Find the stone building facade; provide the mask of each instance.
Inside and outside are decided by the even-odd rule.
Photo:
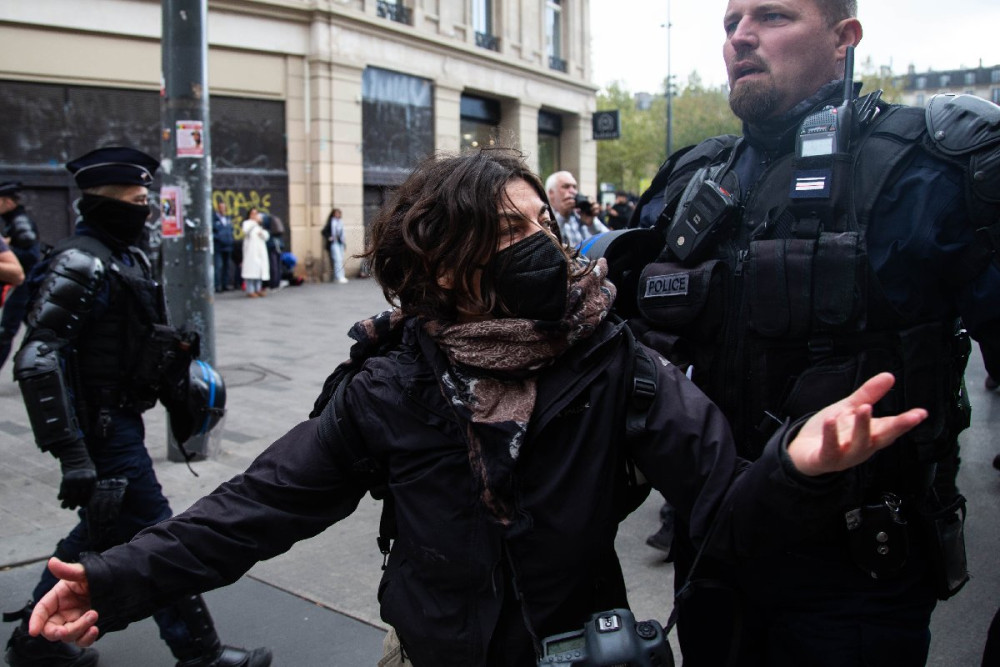
[[[318,277],[326,257],[319,232],[332,206],[343,209],[350,253],[362,248],[365,222],[418,158],[435,151],[458,151],[497,141],[518,146],[543,177],[556,168],[573,171],[581,183],[596,183],[596,146],[590,131],[597,89],[591,82],[589,0],[207,0],[208,70],[214,201],[226,201],[237,217],[253,204],[282,217],[289,229],[290,248],[300,259],[300,267]],[[0,138],[0,180],[19,179],[27,185],[26,198],[51,243],[71,230],[73,190],[61,163],[96,146],[127,142],[158,156],[160,139],[159,94],[161,83],[161,4],[153,0],[39,0],[0,3],[0,115],[8,125]],[[357,260],[350,260],[348,271],[357,272]]]

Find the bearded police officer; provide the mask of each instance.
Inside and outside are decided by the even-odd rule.
[[[58,458],[63,472],[59,495],[63,508],[79,508],[80,522],[56,547],[56,556],[76,561],[82,552],[99,550],[130,540],[138,531],[172,516],[144,444],[143,412],[162,399],[170,412],[171,424],[180,443],[191,435],[195,419],[207,429],[220,417],[218,405],[205,405],[202,378],[222,389],[220,378],[206,363],[197,361],[197,337],[169,327],[161,289],[153,278],[148,259],[138,247],[150,212],[147,190],[160,163],[140,151],[125,146],[95,150],[66,164],[82,191],[76,234],[58,244],[32,275],[26,338],[15,358],[14,367],[38,446]],[[267,666],[272,660],[267,648],[247,651],[222,645],[201,596],[188,596],[153,615],[162,635],[181,667]],[[5,615],[5,620],[22,620],[7,644],[6,659],[11,666],[88,667],[97,663],[96,651],[27,635],[27,622],[32,602],[19,612]],[[47,570],[32,593],[39,600],[57,581]],[[188,372],[193,363],[199,370],[196,377]]]
[[[37,226],[27,213],[19,198],[23,185],[19,182],[0,182],[0,234],[5,238],[21,264],[24,274],[27,275],[40,258],[40,243]],[[10,353],[13,341],[19,329],[24,316],[28,300],[28,288],[14,288],[8,293],[0,318],[0,368],[4,365]]]
[[[630,226],[654,228],[664,233],[665,250],[645,271],[638,292],[641,315],[661,341],[675,340],[674,357],[692,364],[693,380],[725,411],[743,455],[755,459],[763,442],[786,420],[805,415],[877,371],[893,371],[899,385],[876,409],[885,412],[920,404],[932,417],[905,438],[905,443],[841,479],[841,512],[806,539],[790,540],[783,557],[749,563],[728,581],[744,605],[735,623],[749,629],[737,650],[744,665],[924,665],[929,647],[929,619],[937,601],[956,593],[967,578],[961,536],[964,502],[954,485],[958,433],[969,424],[962,377],[970,343],[963,329],[989,349],[1000,346],[1000,264],[997,260],[1000,108],[974,96],[938,96],[924,109],[890,106],[873,94],[858,98],[852,81],[845,86],[845,71],[862,36],[856,0],[730,0],[723,20],[731,108],[743,122],[742,137],[718,136],[672,155],[641,199]],[[685,664],[726,665],[727,646],[716,603],[727,595],[695,587],[691,601],[679,607]],[[691,548],[678,545],[678,582],[692,562]],[[694,577],[726,576],[708,565]],[[711,631],[699,643],[698,628]],[[986,369],[997,378],[1000,366]]]

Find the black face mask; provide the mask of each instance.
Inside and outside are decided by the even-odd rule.
[[[92,194],[83,194],[78,208],[83,219],[88,225],[104,232],[116,240],[126,245],[135,245],[141,240],[150,211],[149,205],[134,204],[116,199]]]
[[[536,320],[559,320],[564,315],[568,285],[568,267],[566,258],[551,237],[540,231],[507,247],[496,254],[491,261],[489,271],[494,277],[494,286],[498,301],[492,312],[497,317],[512,316],[516,318]]]

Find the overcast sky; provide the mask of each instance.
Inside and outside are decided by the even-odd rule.
[[[596,83],[602,87],[615,80],[621,80],[631,92],[659,92],[667,73],[667,30],[662,26],[666,23],[668,2],[670,10],[671,72],[682,86],[693,70],[697,70],[706,84],[723,84],[727,80],[721,54],[723,37],[722,18],[727,4],[726,0],[591,0],[592,53]],[[871,56],[876,65],[890,65],[896,74],[904,73],[912,63],[918,71],[955,69],[983,65],[987,67],[1000,64],[1000,0],[859,0],[859,16],[865,33],[856,53],[857,64]]]

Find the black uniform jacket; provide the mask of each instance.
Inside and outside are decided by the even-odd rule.
[[[470,470],[464,427],[443,397],[426,355],[442,354],[411,320],[402,347],[390,355],[370,359],[348,387],[347,406],[366,444],[387,466],[399,531],[379,592],[383,619],[395,627],[416,666],[523,664],[535,638],[578,628],[622,579],[612,547],[620,516],[613,497],[619,487],[624,447],[647,478],[688,521],[695,541],[703,541],[715,516],[711,552],[729,559],[782,547],[783,537],[806,529],[816,515],[836,505],[829,479],[807,480],[796,474],[784,450],[788,429],[782,429],[754,465],[737,458],[725,418],[681,372],[650,350],[658,370],[658,384],[645,435],[627,442],[624,437],[625,383],[632,358],[619,325],[605,322],[592,337],[575,345],[539,377],[537,405],[518,461],[516,499],[527,520],[513,529],[498,524],[479,501],[480,489]],[[130,544],[83,558],[103,632],[148,614],[178,594],[207,590],[233,582],[258,560],[269,558],[351,514],[366,491],[343,465],[341,455],[317,437],[317,419],[300,423],[267,449],[247,470],[177,516],[139,534]]]

